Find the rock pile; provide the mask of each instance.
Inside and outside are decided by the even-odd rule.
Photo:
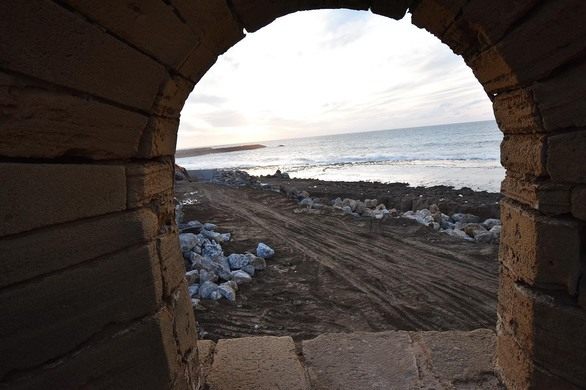
[[[235,169],[231,170],[225,169],[219,169],[215,171],[213,176],[211,180],[212,183],[238,187],[250,186],[255,187],[260,187],[260,184],[256,177],[249,175],[247,172]]]
[[[435,230],[445,233],[449,235],[471,241],[475,241],[485,243],[491,243],[498,244],[500,239],[501,223],[500,219],[487,219],[481,223],[479,217],[471,214],[456,213],[450,216],[442,213],[436,205],[432,205],[429,209],[424,209],[416,211],[408,211],[400,215],[404,218],[412,219],[421,224],[431,227]]]
[[[298,191],[292,188],[287,195],[297,201],[300,208],[299,212],[309,212],[326,209],[337,210],[343,214],[359,217],[366,217],[378,220],[403,217],[414,220],[422,224],[449,235],[471,241],[498,244],[500,237],[501,221],[497,219],[487,219],[481,223],[480,217],[470,214],[456,213],[450,216],[441,212],[438,206],[434,204],[428,208],[415,211],[408,211],[402,214],[393,208],[389,210],[383,203],[379,203],[377,199],[356,200],[347,198],[343,199],[339,198],[329,201],[317,198],[313,198],[305,191]]]
[[[201,224],[198,220],[179,225],[181,232],[179,236],[180,247],[186,264],[186,272],[185,277],[194,308],[199,305],[200,299],[217,300],[224,298],[231,302],[235,302],[239,284],[250,283],[256,272],[266,269],[266,260],[274,256],[274,250],[264,243],[259,243],[255,254],[251,253],[239,254],[234,253],[225,257],[221,244],[231,240],[231,234],[216,232],[217,226],[210,223]]]

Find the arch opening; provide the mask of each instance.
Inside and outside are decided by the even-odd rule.
[[[462,56],[493,101],[494,114],[504,135],[500,158],[508,172],[503,184],[498,320],[497,363],[507,386],[514,388],[580,388],[586,384],[583,327],[586,322],[583,269],[586,132],[583,79],[586,5],[580,0],[497,2],[428,0],[383,2],[378,0],[308,0],[289,2],[234,0],[227,2],[145,1],[139,5],[117,2],[106,7],[94,2],[71,0],[25,0],[0,3],[0,106],[2,110],[0,153],[2,159],[0,203],[11,208],[2,208],[0,304],[7,316],[0,324],[0,355],[13,357],[0,365],[0,382],[12,388],[28,388],[57,383],[67,387],[196,387],[200,368],[195,358],[194,322],[183,281],[172,200],[172,177],[178,117],[187,95],[220,54],[244,37],[243,30],[255,31],[282,15],[300,10],[347,7],[399,18],[409,9],[415,24],[431,32]],[[144,359],[136,345],[148,346],[150,359]]]

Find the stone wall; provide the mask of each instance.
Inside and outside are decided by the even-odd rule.
[[[586,386],[586,280],[583,276],[586,209],[586,24],[586,4],[581,0],[493,0],[292,0],[145,0],[141,1],[41,0],[7,0],[0,3],[0,304],[0,385],[12,388],[40,388],[49,384],[61,388],[199,388],[194,318],[182,279],[182,266],[173,219],[172,192],[172,165],[180,111],[190,91],[221,54],[244,37],[246,31],[256,31],[279,17],[299,10],[342,7],[366,10],[398,19],[409,9],[415,25],[426,29],[463,56],[494,103],[495,115],[504,134],[501,159],[507,171],[504,192],[501,287],[499,295],[498,358],[504,379],[511,388],[578,388]]]

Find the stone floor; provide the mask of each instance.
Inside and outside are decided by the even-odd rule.
[[[325,334],[296,346],[290,337],[255,337],[221,340],[216,344],[210,341],[199,341],[199,354],[207,387],[211,390],[275,390],[300,390],[413,389],[504,389],[494,369],[495,334],[493,330],[482,329],[474,331],[418,332],[394,331],[371,333]]]

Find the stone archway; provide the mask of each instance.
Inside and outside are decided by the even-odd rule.
[[[505,167],[501,281],[499,296],[498,360],[505,382],[512,388],[578,388],[586,385],[586,280],[583,276],[586,209],[586,84],[583,77],[586,70],[586,4],[579,0],[538,1],[426,0],[238,0],[216,1],[159,0],[98,2],[87,0],[11,0],[0,3],[0,184],[0,309],[0,382],[12,388],[36,388],[50,383],[60,387],[192,388],[198,385],[193,316],[183,283],[172,205],[172,168],[179,114],[188,94],[218,56],[245,36],[242,30],[255,31],[280,16],[300,10],[341,7],[366,10],[399,19],[409,9],[417,26],[427,29],[464,58],[493,101],[497,121],[505,134],[501,158]]]

